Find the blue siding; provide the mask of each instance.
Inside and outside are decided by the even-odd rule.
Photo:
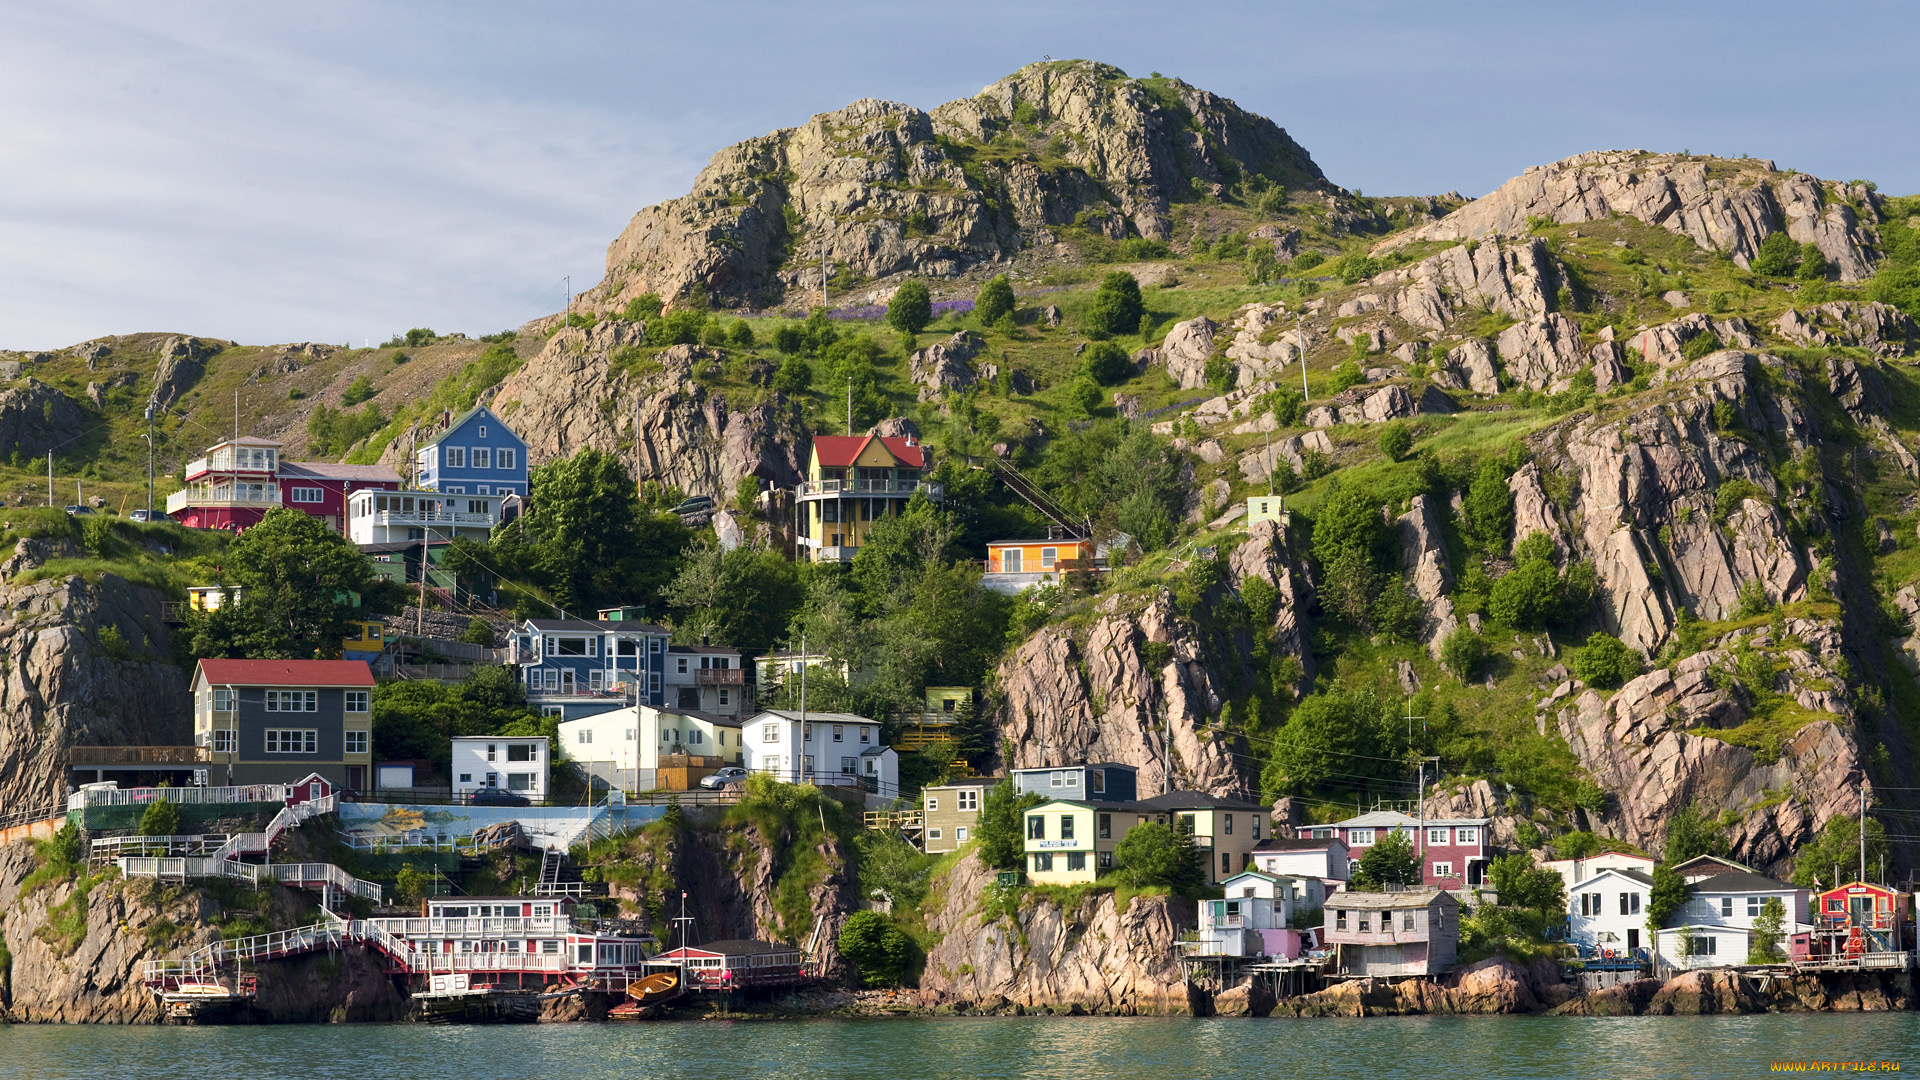
[[[658,628],[641,629],[641,623],[599,622],[590,629],[578,624],[561,628],[541,628],[528,621],[516,631],[516,649],[522,657],[521,674],[530,702],[538,706],[560,706],[563,719],[574,719],[625,706],[625,694],[615,695],[606,690],[609,683],[632,681],[640,686],[639,703],[659,707],[664,704],[664,681],[668,635]],[[547,638],[591,641],[592,655],[549,654]],[[634,652],[623,656],[608,635],[634,642]],[[596,671],[602,679],[600,694],[595,694],[593,680]],[[616,649],[611,656],[605,651],[611,643]]]
[[[528,494],[528,471],[525,442],[489,409],[481,407],[461,418],[433,443],[419,451],[419,485],[423,488],[445,492],[458,489],[467,494],[477,494],[484,485],[490,494]],[[509,467],[500,467],[503,451],[512,458]],[[484,460],[484,468],[475,463]]]

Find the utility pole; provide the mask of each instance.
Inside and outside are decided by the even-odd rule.
[[[420,573],[420,585],[416,624],[416,631],[419,636],[424,637],[424,615],[426,596],[430,529],[423,528]]]
[[[1866,809],[1866,794],[1863,781],[1859,788],[1860,811],[1859,820],[1859,840],[1860,854],[1859,858],[1860,874],[1858,880],[1865,882],[1866,850],[1866,836],[1865,831]]]
[[[805,761],[805,739],[807,724],[807,670],[810,658],[805,635],[803,633],[801,653],[801,697],[802,747],[803,751],[802,758],[803,766]]]
[[[1419,772],[1417,802],[1418,836],[1417,848],[1419,864],[1417,885],[1424,883],[1426,865],[1425,860],[1426,829],[1424,807],[1424,766],[1429,761],[1436,763],[1436,782],[1438,778],[1438,763],[1440,759],[1436,756],[1423,758],[1418,763]]]
[[[1310,394],[1307,381],[1307,341],[1304,329],[1303,312],[1296,312],[1296,334],[1301,363],[1303,387],[1303,400],[1310,401]]]
[[[153,519],[153,495],[155,471],[155,449],[154,422],[155,402],[152,394],[145,410],[145,416],[148,426],[147,440],[149,444],[149,464],[147,490],[147,516],[149,524]]]
[[[565,283],[565,311],[563,319],[563,329],[570,325],[571,317],[571,302],[570,275],[566,275],[564,279]]]
[[[48,475],[48,500],[47,505],[51,508],[54,504],[53,457],[53,452],[50,448],[47,453]]]
[[[850,375],[847,380],[847,394],[846,399],[847,415],[846,426],[848,435],[853,435],[853,417],[851,395],[852,397],[852,380]]]

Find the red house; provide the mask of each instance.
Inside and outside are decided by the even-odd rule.
[[[346,501],[350,494],[368,489],[399,490],[403,478],[386,466],[306,462],[286,462],[280,468],[279,481],[284,505],[323,519],[337,532],[344,532],[347,518]]]
[[[347,498],[353,492],[369,489],[398,490],[401,476],[387,467],[282,461],[278,441],[244,436],[214,445],[203,457],[188,464],[182,474],[187,486],[167,497],[166,512],[179,524],[192,528],[242,530],[258,523],[269,509],[286,506],[323,519],[338,532],[344,529]]]
[[[1910,948],[1908,923],[1911,915],[1908,895],[1885,886],[1855,881],[1815,894],[1809,931],[1793,934],[1791,950],[1795,966],[1838,968],[1891,966],[1881,961],[1900,960],[1895,966],[1904,966],[1905,954]]]
[[[685,973],[684,985],[691,990],[725,990],[792,985],[803,981],[802,954],[798,949],[782,944],[736,939],[709,943],[698,947],[685,947],[661,953],[654,962],[680,963]]]
[[[1349,847],[1352,866],[1357,867],[1360,858],[1380,837],[1399,831],[1411,840],[1421,863],[1422,883],[1424,887],[1457,890],[1480,884],[1489,857],[1487,851],[1487,819],[1421,819],[1395,811],[1374,811],[1327,825],[1301,830],[1312,839],[1339,838]]]

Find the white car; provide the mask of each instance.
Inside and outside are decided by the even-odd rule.
[[[735,783],[743,782],[747,775],[747,771],[740,767],[727,767],[700,779],[700,786],[705,789],[717,790]]]

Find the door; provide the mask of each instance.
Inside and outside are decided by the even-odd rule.
[[[1022,550],[1018,548],[1009,548],[1002,551],[1002,572],[1010,574],[1022,573]]]
[[[1637,928],[1631,928],[1627,930],[1627,949],[1630,956],[1636,956],[1640,947],[1640,930]]]
[[[571,695],[575,689],[575,672],[571,669],[561,669],[560,674],[560,692]]]

